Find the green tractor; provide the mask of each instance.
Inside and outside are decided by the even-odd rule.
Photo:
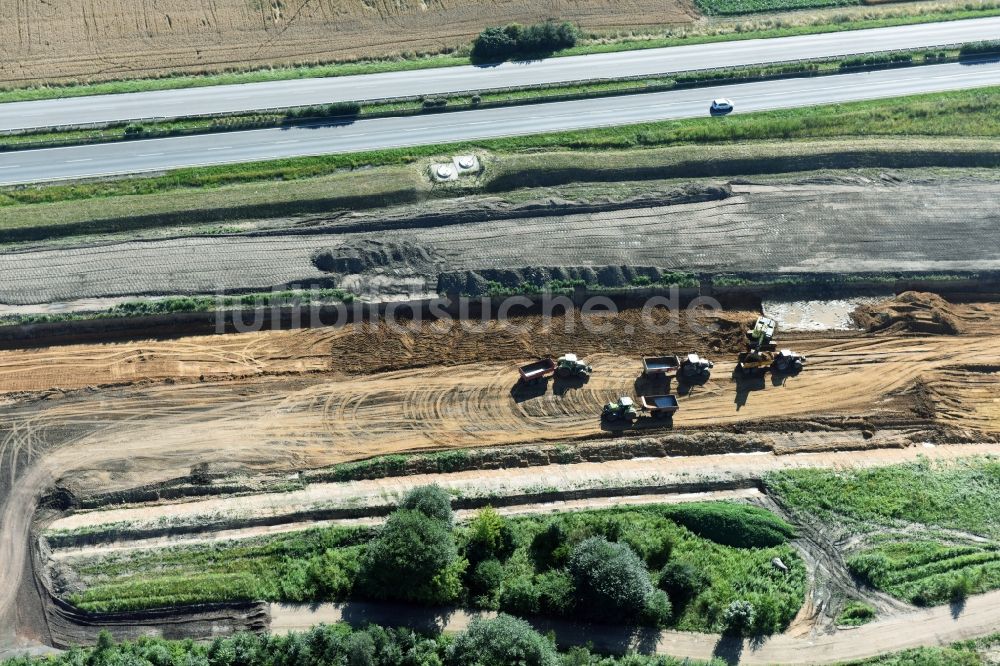
[[[616,422],[621,421],[627,423],[632,423],[639,418],[633,400],[628,397],[622,397],[616,402],[607,403],[603,408],[602,415],[602,420],[609,422]]]
[[[580,378],[588,378],[592,372],[592,367],[580,361],[576,354],[567,353],[556,360],[555,376],[561,379]]]

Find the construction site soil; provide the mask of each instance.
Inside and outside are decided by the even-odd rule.
[[[573,21],[585,28],[623,28],[689,22],[698,16],[692,3],[682,1],[633,0],[625,6],[605,0],[506,0],[502,2],[481,2],[477,0],[320,0],[260,0],[167,0],[138,3],[81,0],[70,3],[3,3],[0,7],[0,38],[5,56],[0,61],[0,84],[21,84],[51,81],[153,77],[180,72],[195,73],[243,69],[271,64],[293,64],[382,57],[408,52],[435,52],[464,45],[484,27],[515,22],[527,24],[555,17]]]
[[[1000,183],[972,178],[936,181],[927,177],[922,182],[866,179],[755,184],[691,184],[620,204],[598,206],[586,201],[547,200],[502,207],[484,198],[470,198],[389,212],[340,214],[310,218],[307,225],[265,232],[134,241],[94,241],[75,246],[37,247],[0,253],[0,304],[25,305],[110,297],[162,294],[214,293],[218,290],[263,290],[290,283],[313,284],[326,280],[355,293],[372,297],[437,295],[441,289],[482,286],[486,277],[511,284],[529,275],[584,276],[607,286],[626,284],[632,274],[622,266],[703,272],[824,273],[982,271],[1000,268]]]
[[[929,444],[964,442],[987,452],[1000,435],[1000,422],[996,418],[1000,306],[988,303],[953,305],[933,297],[907,294],[864,312],[874,329],[895,318],[902,324],[888,332],[788,333],[781,341],[808,356],[807,369],[796,376],[737,381],[732,377],[735,356],[753,312],[678,316],[676,333],[649,330],[638,309],[596,317],[607,329],[584,322],[578,313],[544,324],[540,317],[522,317],[520,330],[505,330],[495,321],[476,333],[427,321],[406,332],[380,322],[357,328],[332,328],[0,351],[0,627],[49,642],[55,634],[71,637],[84,620],[65,607],[43,614],[46,593],[34,584],[31,544],[38,506],[42,525],[74,501],[187,477],[202,463],[214,473],[293,473],[383,454],[458,448],[558,445],[670,434],[668,427],[691,438],[672,442],[672,455],[702,455],[699,432],[766,433],[783,455],[849,448],[857,461],[890,448],[911,454]],[[598,417],[602,403],[624,394],[679,392],[681,407],[672,424],[643,418],[633,430],[603,428]],[[639,378],[643,354],[696,351],[717,361],[711,380],[697,386],[651,384]],[[589,382],[553,382],[528,388],[517,385],[517,365],[538,356],[576,351],[595,367]],[[203,628],[214,621],[221,630],[265,621],[257,608],[198,609],[183,620]],[[907,322],[948,316],[957,335],[906,331]],[[128,617],[114,622],[170,625],[171,619]],[[743,461],[752,466],[758,456],[734,456],[726,464],[738,471]],[[707,332],[693,324],[715,323]]]

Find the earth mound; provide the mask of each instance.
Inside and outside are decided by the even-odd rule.
[[[954,335],[964,333],[961,317],[954,306],[936,294],[909,291],[887,300],[872,304],[862,305],[852,315],[856,323],[868,332],[911,332]]]
[[[366,239],[332,248],[320,249],[313,253],[312,262],[319,269],[325,272],[344,274],[356,274],[370,272],[423,273],[434,270],[438,262],[438,258],[433,251],[406,241],[397,242]]]

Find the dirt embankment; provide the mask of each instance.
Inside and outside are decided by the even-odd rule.
[[[0,5],[0,43],[5,44],[5,56],[0,63],[0,83],[17,84],[80,79],[95,80],[159,76],[176,72],[198,73],[248,68],[270,64],[292,64],[383,57],[405,52],[434,52],[463,45],[484,27],[515,22],[527,24],[552,18],[571,20],[588,29],[619,28],[689,22],[698,16],[692,4],[678,0],[634,0],[626,5],[610,4],[605,0],[509,0],[485,3],[479,0],[271,0],[160,0],[156,2],[124,3],[101,0],[81,0],[77,2],[6,2]]]
[[[512,211],[491,212],[487,203],[472,199],[452,202],[435,215],[414,211],[338,217],[293,229],[254,234],[185,237],[125,242],[104,240],[77,247],[45,247],[0,253],[0,302],[16,306],[95,298],[184,293],[209,294],[221,290],[266,290],[280,285],[329,283],[354,293],[376,297],[437,294],[440,273],[568,266],[600,271],[601,267],[652,267],[672,271],[779,274],[980,271],[1000,270],[1000,237],[995,232],[997,211],[982,201],[1000,201],[1000,182],[986,181],[883,184],[867,182],[806,182],[775,185],[734,184],[726,197],[724,188],[665,188],[659,195],[621,208],[596,208],[591,202],[517,207]],[[482,219],[453,209],[481,207]]]
[[[860,306],[853,314],[854,320],[864,329],[871,332],[890,333],[897,334],[907,332],[926,334],[974,335],[987,334],[995,330],[1000,313],[1000,304],[992,303],[966,304],[961,305],[953,304],[936,294],[913,292],[904,292],[894,298]]]

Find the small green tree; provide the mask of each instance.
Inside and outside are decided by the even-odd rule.
[[[645,610],[647,600],[654,591],[646,566],[628,545],[617,543],[612,543],[601,537],[591,537],[579,543],[572,551],[567,568],[576,586],[578,607],[583,614],[605,619],[636,618]]]
[[[451,666],[558,666],[559,659],[555,646],[524,621],[505,614],[501,614],[494,619],[475,618],[470,624],[468,631],[458,637],[449,649],[447,663]]]
[[[673,600],[683,602],[691,599],[699,593],[707,583],[703,574],[695,567],[689,563],[671,561],[667,563],[661,570],[659,578],[659,587],[667,592]]]
[[[367,591],[377,598],[392,598],[427,603],[443,603],[454,601],[461,589],[460,577],[464,567],[458,559],[456,546],[449,524],[418,511],[403,509],[393,514],[375,539],[370,542],[363,560],[363,577]],[[454,577],[458,573],[457,591]]]
[[[399,510],[415,510],[427,516],[450,524],[453,518],[450,497],[439,485],[427,485],[414,488],[406,494],[400,503]]]
[[[724,612],[723,617],[724,630],[728,633],[739,635],[744,635],[749,632],[754,625],[756,617],[754,606],[749,601],[741,600],[734,600],[729,605]]]
[[[469,523],[467,533],[466,556],[469,561],[475,563],[489,558],[506,559],[514,549],[514,537],[507,521],[491,507],[484,507]]]

